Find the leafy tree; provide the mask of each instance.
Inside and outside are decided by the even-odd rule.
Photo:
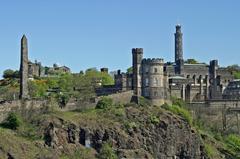
[[[48,88],[48,86],[46,82],[46,80],[35,80],[33,81],[29,81],[29,91],[30,97],[35,98],[41,98],[45,96]]]
[[[4,71],[3,74],[3,78],[12,78],[14,75],[14,71],[10,69],[8,69]]]
[[[85,73],[86,78],[87,78],[94,83],[98,80],[100,80],[102,83],[102,85],[112,85],[114,84],[114,80],[113,79],[109,74],[105,72],[101,72],[99,71],[95,68],[89,68],[91,69],[87,69]]]
[[[198,64],[199,62],[197,60],[193,59],[187,59],[186,62],[188,64]]]
[[[133,73],[133,69],[134,68],[130,67],[127,69],[127,73],[129,73],[129,74]]]
[[[8,69],[4,71],[3,74],[3,78],[6,78],[4,79],[9,78],[19,78],[19,71],[15,71],[10,69]]]
[[[93,83],[92,85],[92,80],[88,77],[85,75],[81,75],[82,74],[78,75],[74,75],[73,78],[73,86],[74,90],[73,95],[74,97],[81,101],[88,101],[93,97],[95,96],[95,91]]]
[[[101,72],[102,85],[113,85],[114,84],[114,80],[113,79],[109,74],[105,72]]]
[[[57,82],[60,89],[65,92],[71,92],[73,88],[72,79],[73,81],[72,75],[70,74],[63,74],[58,78],[58,82]]]
[[[236,64],[232,65],[227,67],[227,68],[233,75],[235,79],[240,79],[240,66]]]

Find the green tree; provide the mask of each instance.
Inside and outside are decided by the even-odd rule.
[[[3,78],[13,78],[14,76],[14,71],[10,69],[8,69],[4,71],[3,74]]]
[[[133,73],[133,68],[131,67],[130,66],[127,70],[128,75],[129,74]]]
[[[187,59],[186,62],[188,64],[198,64],[199,62],[197,60],[193,59]]]
[[[227,67],[227,68],[233,75],[235,79],[240,79],[240,66],[236,64],[232,65]]]
[[[41,98],[45,96],[48,88],[48,86],[46,82],[46,80],[33,80],[35,81],[30,81],[28,82],[29,86],[27,87],[29,87],[29,91],[30,97],[35,98]]]

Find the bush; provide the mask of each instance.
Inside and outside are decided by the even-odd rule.
[[[225,140],[229,148],[232,149],[237,152],[240,152],[240,136],[232,134],[231,134],[227,136]]]
[[[96,106],[96,109],[106,109],[110,108],[113,104],[113,100],[110,98],[104,97],[100,100],[99,100]]]
[[[21,120],[20,116],[15,113],[10,113],[5,121],[2,125],[3,127],[8,128],[14,130],[15,130],[22,124],[22,120]]]
[[[159,118],[154,115],[151,115],[150,118],[150,122],[153,124],[158,124],[160,122]]]
[[[213,158],[214,158],[215,154],[216,156],[216,151],[212,145],[208,144],[205,143],[204,146],[206,152],[208,157]]]
[[[111,144],[105,143],[102,145],[102,147],[98,156],[99,159],[117,159],[118,158],[113,149],[110,145]]]

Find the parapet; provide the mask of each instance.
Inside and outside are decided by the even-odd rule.
[[[132,53],[141,54],[143,54],[143,48],[133,48],[132,51]]]
[[[142,64],[148,64],[146,65],[157,64],[164,64],[164,60],[161,58],[151,58],[153,59],[149,58],[148,59],[144,59],[142,60]]]

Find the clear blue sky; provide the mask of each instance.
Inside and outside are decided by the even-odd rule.
[[[92,67],[107,67],[111,70],[115,70],[119,69],[126,70],[131,64],[131,48],[136,47],[140,47],[144,48],[144,57],[155,57],[164,58],[165,61],[173,61],[174,57],[174,39],[175,25],[181,22],[184,35],[184,58],[195,58],[202,62],[207,62],[211,59],[218,59],[221,65],[239,64],[240,54],[240,0],[201,0],[197,1],[189,0],[1,0],[0,6],[0,76],[6,68],[19,69],[20,47],[20,39],[23,33],[28,37],[29,45],[29,55],[32,62],[36,59],[42,62],[43,65],[50,65],[57,63],[68,66],[75,72]]]

